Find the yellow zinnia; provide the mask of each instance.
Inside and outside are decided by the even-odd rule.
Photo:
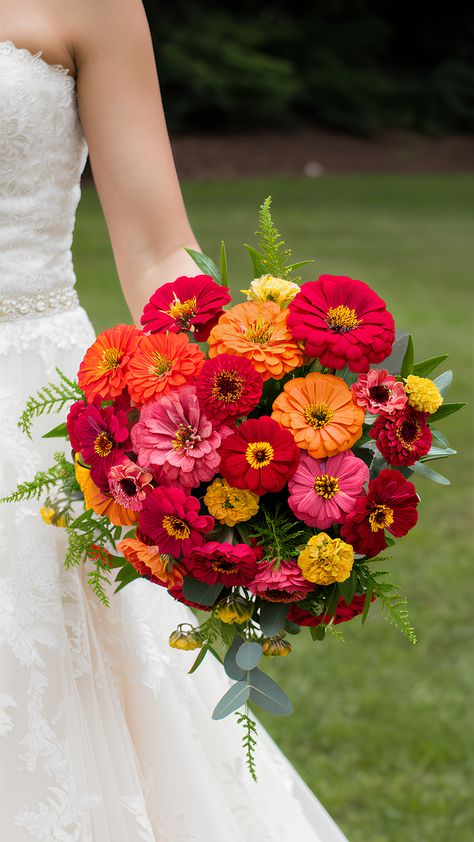
[[[57,511],[54,507],[48,506],[43,506],[40,510],[40,514],[44,522],[49,525],[53,525],[57,527],[66,527],[66,518],[62,515],[58,515]]]
[[[327,585],[337,582],[343,582],[349,577],[354,563],[354,554],[353,547],[340,539],[334,539],[322,532],[310,538],[306,546],[298,557],[298,564],[306,580],[321,585]]]
[[[217,478],[209,486],[204,498],[204,502],[212,516],[222,524],[232,527],[237,523],[247,521],[258,512],[259,504],[259,496],[249,490],[233,488],[225,479]]]
[[[434,382],[427,378],[419,377],[415,375],[410,375],[406,378],[405,385],[405,390],[408,396],[408,404],[416,410],[426,413],[432,414],[440,407],[443,402],[443,398]]]
[[[240,291],[247,295],[248,300],[264,301],[273,301],[283,308],[289,304],[300,290],[298,284],[269,274],[265,274],[260,277],[253,280],[249,289]]]

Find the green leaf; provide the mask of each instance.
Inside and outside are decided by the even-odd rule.
[[[277,603],[266,603],[261,605],[260,610],[260,627],[264,635],[268,637],[272,637],[280,632],[284,626],[289,609],[288,605]]]
[[[356,570],[352,569],[350,576],[343,582],[338,582],[338,588],[341,595],[344,599],[347,605],[351,603],[356,591],[358,584],[358,576]]]
[[[438,473],[434,471],[422,462],[416,462],[412,467],[414,473],[416,473],[438,484],[445,485],[450,485],[450,480]]]
[[[182,587],[184,596],[188,600],[205,606],[209,606],[213,605],[223,589],[223,585],[218,583],[211,585],[200,581],[190,576],[185,576]]]
[[[68,432],[67,428],[66,423],[62,423],[43,435],[42,438],[68,438]]]
[[[447,370],[432,381],[437,387],[440,393],[444,398],[453,380],[453,370]]]
[[[203,645],[191,667],[188,671],[188,674],[193,674],[198,668],[204,659],[209,649],[207,645]]]
[[[289,263],[286,267],[287,273],[290,273],[295,271],[303,266],[308,264],[312,262],[316,262],[316,259],[306,259],[304,260],[298,261],[294,263],[290,264]]]
[[[344,380],[344,381],[349,387],[358,380],[358,374],[349,370],[347,364],[343,369],[337,372],[337,376]]]
[[[268,675],[255,667],[248,675],[251,700],[268,712],[275,715],[287,715],[291,714],[293,710],[293,706],[289,698],[279,686]]]
[[[403,359],[407,349],[408,339],[408,333],[396,331],[396,338],[392,348],[391,354],[382,362],[374,365],[373,367],[378,370],[386,369],[391,374],[399,374],[401,369]]]
[[[217,283],[221,284],[221,276],[220,271],[212,259],[208,256],[188,247],[185,247],[185,251],[191,256],[203,273],[211,276]]]
[[[430,416],[430,424],[438,421],[448,416],[457,412],[463,408],[467,404],[464,402],[460,402],[456,403],[445,403],[441,405],[437,411]]]
[[[239,648],[236,655],[236,660],[237,666],[246,671],[254,669],[260,661],[263,653],[262,644],[255,642],[243,642]]]
[[[236,634],[232,643],[225,655],[223,664],[226,674],[232,679],[236,681],[241,681],[245,676],[245,671],[236,664],[236,655],[243,641],[240,635]]]
[[[321,625],[317,626],[310,626],[310,633],[313,641],[323,641],[325,637],[326,631],[326,625]]]
[[[339,592],[337,584],[333,584],[327,587],[326,605],[325,608],[324,613],[332,617],[335,613],[339,599]]]
[[[218,703],[213,711],[212,718],[216,721],[224,718],[234,711],[241,707],[248,699],[250,695],[250,688],[246,681],[239,681],[231,686]]]
[[[226,286],[228,285],[228,280],[227,261],[226,250],[224,240],[221,241],[220,260],[220,271],[221,283]]]
[[[374,585],[374,580],[369,578],[364,605],[364,609],[363,609],[361,621],[363,626],[366,621],[371,604],[371,599],[373,591]]]
[[[424,462],[432,460],[445,458],[453,455],[457,455],[457,451],[451,448],[447,447],[442,447],[432,446],[429,452],[426,456],[422,457],[420,461]]]
[[[440,431],[436,429],[430,425],[431,432],[434,439],[439,442],[439,444],[445,447],[449,447],[449,443],[447,437]]]
[[[409,335],[406,350],[403,359],[400,371],[400,375],[404,378],[413,373],[414,363],[414,349],[413,340],[411,335]]]
[[[415,364],[414,367],[413,374],[420,377],[428,377],[442,362],[448,358],[448,353],[443,355],[437,356],[430,358],[426,359]]]
[[[257,278],[269,272],[266,266],[263,261],[264,257],[261,253],[251,246],[247,244],[243,244],[249,254],[251,259],[252,263],[254,278]]]

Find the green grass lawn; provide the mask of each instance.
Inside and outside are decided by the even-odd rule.
[[[371,175],[300,180],[276,179],[182,184],[189,215],[202,249],[216,258],[221,238],[226,241],[234,291],[245,288],[251,278],[250,263],[241,242],[254,243],[257,204],[270,193],[273,197],[273,215],[296,259],[318,258],[304,273],[305,280],[325,273],[346,274],[365,281],[384,297],[400,328],[413,330],[417,359],[449,352],[456,378],[448,400],[469,400],[467,409],[439,424],[461,456],[433,465],[452,480],[452,488],[434,485],[419,477],[417,485],[421,498],[419,527],[395,548],[389,565],[408,598],[419,641],[415,648],[382,619],[375,604],[364,629],[357,620],[343,626],[345,642],[313,643],[306,633],[296,638],[293,655],[268,667],[295,701],[295,714],[286,720],[262,716],[262,721],[352,842],[470,842],[473,838],[474,816],[469,782],[473,763],[472,609],[473,601],[472,387],[474,177],[470,176],[387,176]],[[75,256],[80,296],[98,330],[129,317],[118,286],[104,223],[94,191],[86,189],[80,206],[75,241]]]

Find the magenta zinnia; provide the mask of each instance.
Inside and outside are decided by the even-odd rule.
[[[183,331],[192,332],[197,341],[206,341],[210,331],[222,314],[224,305],[228,303],[231,297],[228,288],[216,283],[210,275],[198,275],[193,277],[181,276],[174,281],[158,288],[145,306],[141,320],[145,330],[152,333],[169,331],[175,333]]]
[[[176,558],[189,554],[195,546],[201,546],[204,542],[204,536],[213,529],[214,519],[207,515],[199,515],[200,503],[198,499],[186,493],[182,488],[173,486],[155,488],[147,495],[142,509],[139,514],[139,530],[158,546],[162,554],[168,554]]]
[[[129,435],[127,413],[120,410],[116,413],[111,405],[103,409],[91,403],[77,418],[74,425],[74,434],[79,443],[83,462],[90,467],[90,474],[93,481],[102,491],[109,493],[109,485],[108,476],[110,469],[124,451]]]
[[[227,586],[246,586],[254,576],[256,568],[256,551],[246,544],[239,544],[233,545],[226,542],[221,543],[213,541],[196,548],[184,558],[184,564],[189,573],[198,580],[211,584],[220,583]]]
[[[403,411],[392,416],[381,415],[371,428],[370,435],[376,441],[377,447],[388,464],[408,466],[412,465],[431,450],[432,434],[429,426],[426,421],[426,415],[415,410],[407,405]]]
[[[304,579],[301,570],[296,561],[282,560],[277,567],[273,562],[259,562],[255,576],[248,586],[248,590],[267,601],[286,603],[296,602],[303,599],[316,586]]]
[[[263,386],[263,378],[255,369],[251,362],[244,357],[233,354],[224,353],[206,361],[203,366],[196,383],[196,392],[201,403],[209,417],[224,420],[229,420],[246,415],[255,408],[261,397]]]
[[[288,325],[294,338],[305,343],[304,350],[308,356],[318,358],[323,366],[333,369],[342,369],[347,365],[350,370],[356,372],[367,372],[370,364],[382,362],[390,354],[395,334],[394,321],[383,300],[365,283],[345,276],[320,275],[319,280],[303,284],[300,291],[289,305]]]
[[[357,381],[351,385],[351,389],[354,402],[369,413],[374,414],[385,413],[391,415],[403,409],[407,402],[407,395],[402,383],[396,381],[395,377],[384,370],[371,369],[367,374],[360,374]]]
[[[209,420],[201,409],[194,387],[185,386],[169,395],[148,403],[142,408],[139,422],[132,428],[132,442],[138,457],[139,464],[143,467],[159,467],[161,479],[167,482],[176,482],[187,488],[197,487],[202,482],[211,480],[217,472],[220,462],[219,449],[223,440],[232,430]]]
[[[302,520],[309,526],[324,530],[336,523],[344,523],[349,512],[353,510],[358,496],[362,493],[363,485],[369,478],[369,470],[366,464],[350,451],[345,451],[325,460],[317,460],[307,454],[301,455],[297,471],[289,481],[289,495],[288,503],[296,517]]]

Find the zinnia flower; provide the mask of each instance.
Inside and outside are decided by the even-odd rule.
[[[80,366],[78,374],[78,381],[80,388],[84,391],[89,402],[98,397],[104,400],[113,399],[121,394],[126,385],[125,371],[134,347],[136,339],[140,334],[134,325],[120,324],[101,333],[86,353]]]
[[[363,484],[369,480],[369,470],[366,464],[349,450],[325,460],[317,460],[307,454],[302,454],[296,473],[289,481],[289,495],[288,503],[295,516],[310,526],[325,530],[335,523],[343,523],[354,507],[357,499],[362,492]]]
[[[377,447],[386,461],[391,465],[403,465],[408,466],[413,464],[428,453],[431,447],[432,435],[430,428],[426,421],[426,415],[407,406],[403,411],[393,416],[380,415],[370,430],[370,436],[376,440]]]
[[[152,473],[143,469],[132,461],[127,456],[123,456],[120,461],[110,467],[109,476],[109,482],[110,492],[117,501],[126,508],[138,511],[142,508],[144,500],[148,491],[150,490],[153,477]]]
[[[195,578],[209,584],[220,583],[229,587],[236,586],[246,586],[255,575],[257,556],[255,550],[246,544],[231,544],[226,542],[220,543],[215,540],[193,549],[191,553],[184,558],[184,564],[188,572]]]
[[[300,568],[295,561],[287,560],[282,560],[277,568],[273,562],[260,562],[257,567],[257,571],[253,579],[247,586],[249,591],[259,596],[266,601],[286,603],[296,602],[304,598],[310,591],[314,590],[314,586],[304,579]]]
[[[79,454],[76,454],[75,461],[75,473],[77,481],[84,495],[84,502],[86,510],[91,509],[98,514],[102,516],[106,516],[114,525],[127,526],[134,524],[137,519],[137,513],[120,505],[111,495],[104,494],[97,486],[94,482],[91,476],[90,469],[80,464],[79,459]]]
[[[298,557],[298,563],[306,580],[321,585],[327,585],[337,582],[344,582],[350,575],[354,561],[354,554],[353,547],[338,538],[333,539],[324,532],[321,532],[310,538],[307,544]]]
[[[367,493],[358,498],[354,509],[341,529],[341,536],[352,544],[356,552],[369,557],[375,556],[387,546],[385,530],[389,531],[394,537],[404,536],[416,524],[418,516],[417,510],[418,500],[415,487],[411,482],[407,481],[399,471],[383,469],[378,477],[370,482]]]
[[[407,400],[406,393],[402,383],[396,381],[395,377],[384,370],[371,369],[367,374],[360,374],[357,381],[351,387],[354,402],[370,414],[384,413],[390,415],[403,409]]]
[[[208,487],[204,498],[204,502],[212,516],[222,524],[232,527],[237,523],[248,521],[259,509],[259,496],[250,491],[233,487],[224,479],[217,477]]]
[[[66,425],[70,442],[72,449],[77,453],[80,449],[80,441],[75,431],[76,422],[86,408],[86,403],[82,400],[76,400],[71,406],[68,413],[66,421]]]
[[[197,341],[206,341],[211,329],[217,322],[222,313],[222,309],[231,299],[229,289],[216,283],[210,275],[198,275],[193,277],[181,276],[174,281],[163,285],[152,295],[143,312],[141,323],[147,331],[152,333],[169,331],[173,333],[188,331],[193,333]]]
[[[204,542],[204,536],[213,529],[214,522],[213,518],[207,515],[199,515],[200,503],[198,499],[185,493],[181,487],[167,486],[153,489],[147,496],[142,509],[139,514],[139,530],[156,543],[162,553],[178,558],[182,555],[188,555],[195,546],[201,546]]]
[[[304,378],[296,378],[287,382],[283,390],[273,403],[272,417],[283,426],[290,429],[298,446],[307,450],[310,455],[316,458],[326,458],[348,449],[361,437],[364,418],[364,411],[353,402],[351,391],[342,379],[332,375],[317,373],[311,373]]]
[[[127,413],[121,411],[115,412],[112,405],[102,409],[92,403],[79,416],[74,425],[74,433],[78,440],[83,461],[90,466],[92,479],[105,493],[109,491],[108,475],[111,467],[122,455],[129,437]]]
[[[386,309],[385,303],[366,283],[343,276],[321,275],[319,280],[303,284],[299,293],[289,305],[288,325],[294,338],[305,342],[305,351],[308,356],[317,357],[323,366],[341,370],[346,364],[351,371],[367,373],[370,363],[380,363],[390,354],[395,334],[393,317]]]
[[[223,314],[209,336],[209,357],[213,358],[222,353],[237,354],[251,361],[254,367],[262,376],[264,380],[273,379],[280,379],[287,373],[303,363],[303,355],[297,343],[293,338],[287,326],[288,311],[282,309],[273,302],[256,302],[252,301],[237,305]]]
[[[251,362],[234,354],[223,353],[205,362],[196,383],[196,389],[199,400],[209,417],[223,420],[229,420],[245,415],[256,407],[261,397],[263,386],[263,378],[255,369]]]
[[[186,334],[165,334],[141,335],[137,341],[134,353],[127,368],[127,384],[132,399],[136,405],[140,406],[183,385],[190,383],[195,379],[199,372],[205,359],[204,355],[197,345],[190,342]]]
[[[440,407],[443,402],[443,398],[438,388],[432,380],[413,375],[409,375],[406,379],[405,384],[405,390],[408,397],[408,404],[413,408],[423,413],[432,414]]]
[[[171,588],[182,585],[184,569],[180,563],[175,561],[166,555],[162,555],[157,545],[149,545],[137,538],[126,538],[117,544],[118,551],[122,553],[129,563],[144,577],[155,583]]]
[[[356,594],[348,606],[343,598],[340,598],[337,605],[334,618],[329,615],[320,614],[316,616],[298,606],[291,607],[288,616],[289,620],[301,626],[318,626],[322,624],[327,624],[331,622],[335,624],[346,622],[363,613],[366,596],[365,594]],[[376,599],[372,594],[371,603]]]
[[[258,495],[280,491],[295,471],[299,460],[299,452],[291,434],[268,416],[261,416],[260,418],[247,420],[239,427],[238,432],[227,437],[221,448],[221,462],[220,471],[223,477],[234,487],[248,489]]]
[[[202,411],[195,390],[192,386],[185,386],[170,395],[147,404],[143,407],[139,422],[132,428],[132,442],[138,457],[139,464],[143,467],[156,466],[161,469],[160,477],[169,482],[177,481],[181,485],[187,488],[197,487],[201,482],[208,481],[213,478],[220,464],[219,448],[224,437],[231,433],[231,429],[217,425],[210,421]]]
[[[273,301],[282,308],[286,307],[294,298],[300,290],[299,284],[268,274],[265,274],[260,277],[252,280],[249,289],[240,291],[247,295],[248,300],[264,301]]]

